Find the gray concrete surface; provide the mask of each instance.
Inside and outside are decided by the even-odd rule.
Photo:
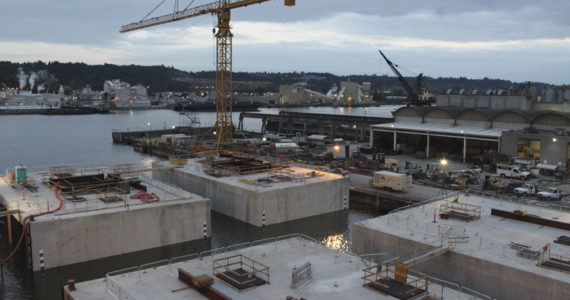
[[[530,272],[518,269],[516,266],[511,267],[489,261],[460,253],[454,252],[449,252],[414,266],[413,269],[420,271],[444,280],[450,281],[491,296],[497,299],[540,299],[547,300],[570,299],[570,283],[549,278]]]
[[[134,207],[129,209],[119,208],[95,214],[90,213],[44,220],[40,220],[30,223],[31,250],[34,271],[40,270],[40,250],[43,254],[45,269],[107,257],[195,240],[203,237],[203,223],[207,223],[208,236],[210,232],[210,223],[209,200],[201,201],[178,201],[167,205]]]
[[[28,180],[38,183],[36,189],[23,191],[17,186],[12,185],[6,177],[0,177],[0,199],[8,210],[20,210],[15,216],[19,223],[28,216],[36,216],[29,224],[30,250],[33,271],[46,269],[175,244],[201,239],[204,235],[204,224],[206,224],[206,235],[210,237],[210,200],[174,187],[149,179],[142,173],[137,174],[148,193],[153,193],[160,201],[144,202],[135,197],[129,197],[137,194],[140,190],[133,187],[129,193],[117,193],[101,194],[91,193],[81,194],[82,201],[73,201],[60,194],[61,203],[52,188],[46,184],[46,173],[28,173]],[[116,198],[116,201],[106,202],[100,200],[103,196]],[[90,175],[92,170],[80,170]],[[39,212],[45,215],[38,216]],[[53,210],[60,206],[59,210]]]
[[[522,210],[534,215],[563,222],[570,222],[570,213],[527,204],[522,201],[507,201],[469,195],[459,195],[458,202],[481,206],[481,217],[468,223],[457,219],[440,219],[438,213],[444,203],[450,199],[430,203],[353,224],[353,235],[352,251],[357,254],[390,253],[388,258],[401,257],[408,258],[416,254],[415,248],[436,247],[440,245],[451,250],[450,254],[445,254],[433,259],[421,262],[411,268],[435,277],[455,283],[486,294],[498,299],[570,299],[570,277],[564,272],[537,266],[537,260],[521,257],[516,250],[510,247],[510,243],[526,245],[529,250],[537,251],[547,244],[551,245],[549,253],[566,257],[570,256],[570,251],[567,246],[551,242],[559,236],[567,234],[565,230],[497,217],[490,214],[493,208],[507,211]],[[462,237],[461,243],[454,243],[448,237]],[[435,224],[433,220],[434,213],[437,217]]]
[[[218,280],[214,280],[213,287],[232,299],[285,299],[288,295],[296,298],[313,299],[398,299],[395,297],[384,295],[374,290],[363,287],[363,269],[371,265],[355,255],[328,248],[307,237],[301,236],[296,238],[274,239],[269,243],[252,243],[238,248],[228,247],[229,251],[214,250],[210,253],[203,255],[196,254],[193,259],[174,258],[159,265],[150,264],[155,267],[132,268],[124,272],[112,272],[104,279],[98,279],[76,284],[76,291],[71,291],[65,286],[64,293],[76,300],[149,299],[209,299],[190,288],[177,279],[178,267],[196,276],[202,274],[213,276],[212,260],[242,254],[268,266],[271,284],[266,284],[253,289],[239,292]],[[428,294],[435,299],[454,299],[469,299],[469,296],[456,290],[441,286],[431,280],[428,286]],[[312,279],[304,282],[295,287],[291,286],[293,268],[301,266],[308,262],[312,264]],[[215,257],[209,255],[216,252]]]
[[[279,183],[268,187],[250,185],[239,181],[239,179],[254,180],[255,176],[267,176],[267,174],[245,176],[217,177],[210,176],[197,169],[189,161],[189,166],[181,169],[153,170],[153,178],[179,187],[185,190],[211,199],[211,208],[215,211],[258,227],[324,214],[344,209],[344,198],[346,197],[348,207],[349,183],[349,178],[334,174],[326,173],[322,176],[294,182]],[[311,170],[303,169],[295,170],[303,174]],[[262,218],[265,211],[265,224]]]

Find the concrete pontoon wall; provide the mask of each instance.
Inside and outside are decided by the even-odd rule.
[[[389,255],[389,258],[400,257],[409,257],[408,252],[420,249],[430,250],[434,248],[419,242],[400,237],[384,232],[377,230],[373,230],[367,227],[354,223],[352,229],[352,252],[360,255],[378,253],[385,253]]]
[[[188,191],[211,199],[212,209],[215,211],[242,221],[259,227],[263,225],[263,211],[265,211],[265,225],[275,224],[336,211],[344,209],[344,197],[347,197],[348,206],[349,178],[345,177],[323,181],[311,182],[310,178],[304,185],[294,185],[277,189],[273,188],[264,191],[262,186],[255,190],[244,188],[210,178],[205,175],[199,175],[175,169],[167,170],[153,170],[153,178],[179,187]]]
[[[485,260],[455,252],[449,252],[414,266],[413,269],[441,279],[456,283],[491,296],[497,299],[539,299],[543,300],[552,299],[570,299],[570,284],[533,273]]]
[[[182,201],[167,205],[163,203],[159,205],[151,204],[147,206],[107,212],[85,213],[70,217],[41,220],[30,223],[30,232],[32,244],[33,271],[40,270],[39,253],[43,251],[45,269],[133,252],[195,240],[203,237],[203,223],[207,222],[207,231],[210,236],[210,221],[209,200],[201,201]]]
[[[533,273],[474,257],[455,252],[449,252],[415,265],[411,268],[431,276],[461,285],[499,299],[570,299],[570,284]],[[395,257],[396,248],[401,253],[409,248],[422,247],[423,243],[396,236],[388,233],[366,227],[359,224],[353,224],[352,239],[352,251],[357,254],[365,254],[385,252],[391,251],[390,258]]]

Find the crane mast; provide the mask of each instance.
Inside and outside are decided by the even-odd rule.
[[[232,119],[232,42],[233,36],[230,25],[231,15],[231,10],[236,8],[243,7],[253,4],[259,4],[270,0],[242,0],[236,1],[226,0],[222,0],[198,6],[190,7],[195,1],[191,1],[189,5],[182,10],[178,10],[178,0],[176,0],[174,12],[166,15],[147,19],[147,17],[166,0],[164,0],[144,18],[140,21],[122,26],[120,32],[122,33],[141,29],[149,27],[181,20],[207,14],[217,14],[218,22],[215,29],[216,46],[216,122],[213,127],[208,130],[193,147],[193,151],[197,151],[199,147],[198,143],[206,136],[213,134],[216,138],[216,151],[225,145],[232,142],[233,136],[233,132],[237,131],[245,137],[234,125]],[[295,6],[295,0],[284,0],[284,6]]]

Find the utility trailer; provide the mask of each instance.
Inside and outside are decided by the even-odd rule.
[[[369,182],[373,187],[390,189],[396,191],[406,191],[412,187],[412,176],[404,174],[386,171],[378,171],[374,172],[373,179]]]

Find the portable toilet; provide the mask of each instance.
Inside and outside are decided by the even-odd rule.
[[[15,168],[15,182],[18,184],[22,185],[27,183],[27,168],[21,165],[17,165]]]

